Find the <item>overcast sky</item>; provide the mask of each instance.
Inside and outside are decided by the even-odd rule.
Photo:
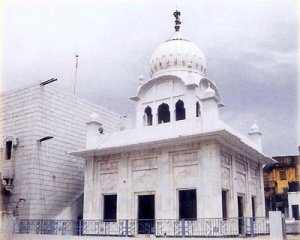
[[[297,116],[299,112],[297,96],[297,14],[296,1],[288,0],[231,0],[137,1],[46,0],[42,1],[24,0],[2,0],[2,56],[1,63],[2,91],[10,90],[56,77],[59,81],[51,84],[62,91],[71,93],[74,80],[75,62],[74,54],[79,54],[79,63],[77,85],[78,96],[128,116],[134,118],[134,106],[129,97],[134,96],[138,86],[138,77],[142,72],[149,80],[149,62],[152,52],[174,32],[174,20],[173,13],[176,7],[181,11],[182,35],[199,46],[205,54],[208,65],[208,77],[217,84],[225,107],[221,111],[222,119],[245,135],[254,122],[259,125],[263,134],[263,150],[269,156],[298,154],[299,136]]]

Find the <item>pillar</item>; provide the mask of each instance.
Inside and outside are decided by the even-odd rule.
[[[156,218],[159,219],[166,219],[175,218],[176,216],[176,211],[174,205],[174,199],[171,199],[170,194],[171,189],[172,190],[173,182],[171,185],[170,177],[170,173],[169,156],[168,152],[163,152],[159,159],[158,163],[157,161],[158,167],[158,172],[159,180],[157,185],[156,196],[157,201],[156,202]]]
[[[221,188],[222,190],[221,181],[221,173],[220,152],[219,147],[216,143],[212,142],[202,144],[200,153],[201,155],[201,169],[200,180],[202,184],[198,190],[200,195],[197,201],[198,207],[197,205],[198,211],[197,215],[201,218],[222,218],[222,205]]]
[[[95,194],[96,192],[94,188],[94,165],[95,163],[93,157],[89,157],[91,158],[86,158],[85,180],[84,189],[84,204],[83,219],[86,220],[96,219],[99,217],[98,216],[95,210],[97,202],[96,203]]]

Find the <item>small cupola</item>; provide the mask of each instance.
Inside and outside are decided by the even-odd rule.
[[[219,120],[219,104],[218,106],[219,99],[217,98],[215,90],[211,88],[210,83],[208,83],[208,86],[204,91],[203,97],[201,98],[202,108],[201,114],[202,118],[203,128],[206,129],[212,129],[218,126]]]
[[[89,117],[89,121],[86,123],[87,127],[87,135],[86,144],[86,148],[89,148],[96,147],[100,136],[104,134],[104,129],[101,123],[100,122],[99,117],[96,113],[92,113]]]
[[[256,148],[259,152],[262,152],[262,134],[260,130],[260,129],[256,123],[254,123],[250,128],[249,134],[248,132],[249,137],[254,144]]]

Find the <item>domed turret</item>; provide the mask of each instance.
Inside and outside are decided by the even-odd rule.
[[[99,118],[98,113],[97,115],[94,111],[89,117],[89,118],[91,122],[95,122],[99,121]]]
[[[253,132],[251,133],[256,132],[260,132],[260,129],[256,123],[254,123],[250,128],[250,132]]]
[[[206,98],[211,97],[215,97],[216,96],[216,92],[211,88],[210,83],[208,83],[208,87],[204,92],[204,94]]]
[[[150,63],[151,67],[151,78],[145,81],[143,76],[139,77],[140,82],[136,96],[131,98],[136,104],[137,127],[171,123],[184,120],[202,122],[207,127],[213,126],[215,127],[219,119],[220,96],[215,84],[210,80],[206,78],[207,69],[206,60],[204,55],[197,45],[182,37],[179,31],[181,22],[179,18],[180,12],[176,10],[173,14],[175,18],[175,32],[171,38],[161,44],[154,52],[151,57]]]
[[[177,22],[175,21],[176,25],[175,28],[176,30],[173,36],[169,39],[161,44],[154,52],[150,60],[151,77],[156,77],[162,74],[173,71],[183,70],[196,72],[205,77],[207,72],[207,68],[205,56],[198,46],[188,40],[183,38],[179,32],[179,26],[180,22],[175,15]]]

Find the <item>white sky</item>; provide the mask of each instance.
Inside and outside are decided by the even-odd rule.
[[[134,118],[134,106],[128,98],[135,95],[138,84],[138,76],[142,73],[149,79],[149,59],[154,50],[174,32],[174,20],[173,13],[176,7],[181,11],[181,31],[184,36],[198,45],[206,56],[208,64],[208,77],[216,82],[225,106],[221,111],[222,119],[244,134],[248,132],[250,126],[255,122],[259,125],[263,133],[263,146],[265,153],[271,155],[294,155],[298,153],[299,139],[297,116],[299,109],[297,102],[297,18],[296,0],[228,0],[138,1],[46,0],[42,1],[24,0],[3,0],[0,6],[2,11],[2,54],[1,63],[2,92],[46,80],[52,77],[58,77],[58,82],[52,84],[63,91],[71,93],[74,79],[75,63],[75,52],[79,53],[78,82],[77,86],[78,96]]]

